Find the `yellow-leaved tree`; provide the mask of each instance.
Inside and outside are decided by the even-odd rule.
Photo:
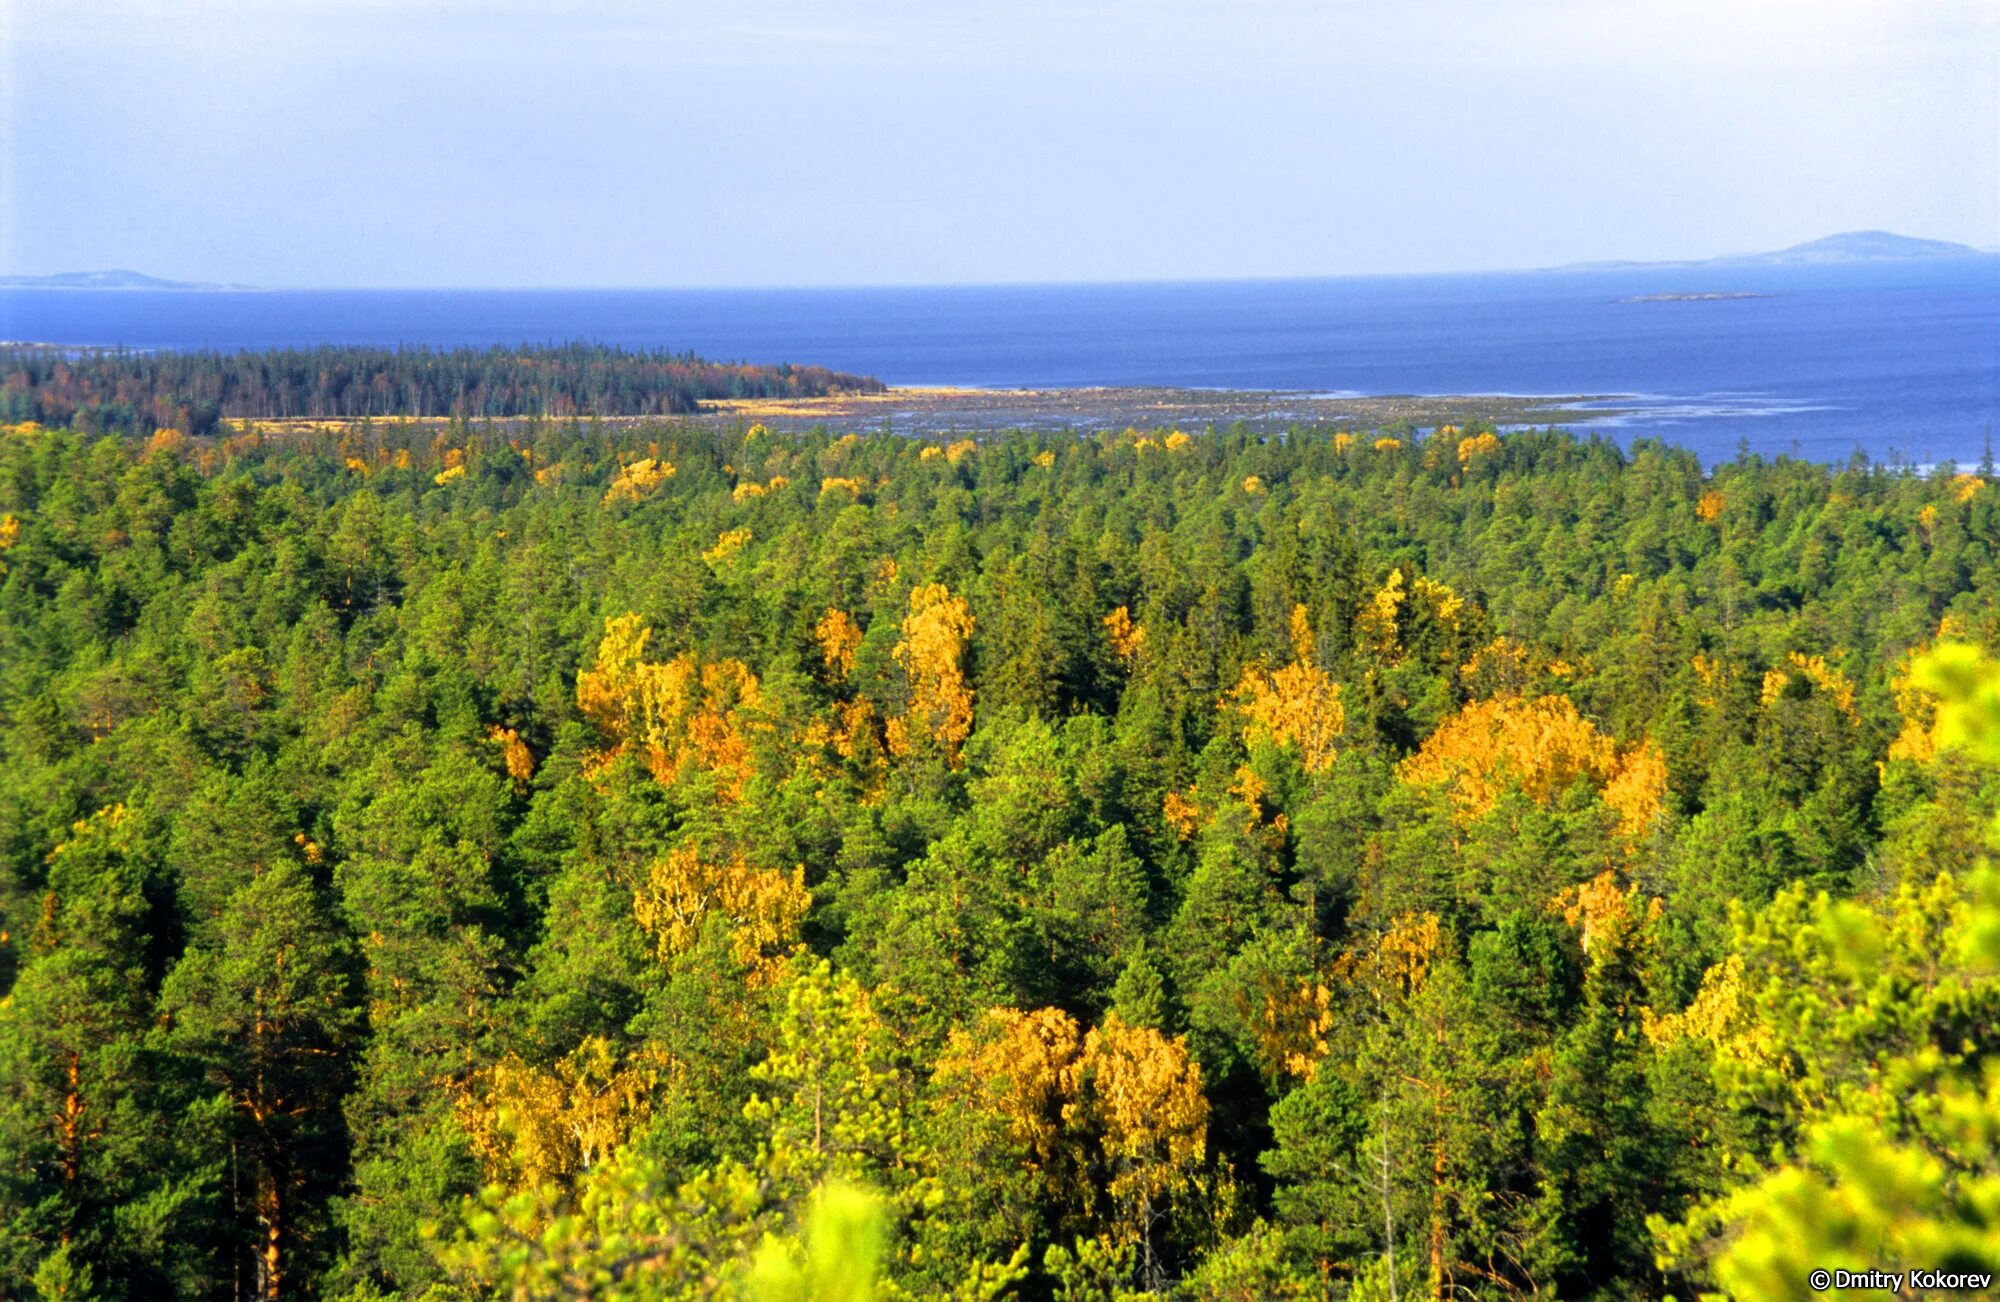
[[[762,695],[759,680],[749,668],[734,658],[703,664],[686,652],[664,664],[647,662],[643,655],[651,633],[634,614],[608,619],[594,666],[578,675],[577,706],[611,744],[600,764],[636,744],[657,781],[667,785],[695,773],[713,774],[723,799],[737,800],[753,770],[750,735],[769,726],[761,717]]]
[[[862,630],[847,612],[830,606],[815,626],[815,638],[830,681],[837,683],[845,681],[851,673],[856,655],[863,637]]]
[[[567,1055],[547,1065],[530,1064],[514,1054],[474,1075],[455,1101],[455,1112],[492,1179],[515,1190],[568,1181],[611,1154],[651,1117],[653,1093],[667,1064],[645,1051],[622,1056],[604,1037],[590,1037]]]
[[[1116,1214],[1111,1235],[1114,1244],[1137,1246],[1141,1285],[1158,1289],[1165,1277],[1154,1243],[1158,1216],[1171,1201],[1200,1192],[1206,1159],[1209,1111],[1200,1069],[1180,1037],[1169,1037],[1149,1027],[1127,1025],[1114,1011],[1085,1036],[1079,1055],[1065,1071],[1065,1087],[1072,1100],[1064,1106],[1064,1120],[1092,1137]]]
[[[1534,699],[1502,697],[1470,703],[1432,732],[1417,753],[1402,761],[1397,774],[1406,783],[1445,787],[1462,821],[1470,823],[1491,810],[1511,784],[1545,805],[1578,780],[1587,781],[1619,816],[1619,831],[1631,840],[1642,836],[1657,819],[1666,790],[1664,757],[1650,741],[1621,753],[1615,741],[1581,716],[1569,698],[1550,695]]]
[[[1247,747],[1268,741],[1280,747],[1296,747],[1306,772],[1319,773],[1331,766],[1346,722],[1340,687],[1317,663],[1316,644],[1305,607],[1299,604],[1291,613],[1292,664],[1271,672],[1260,666],[1246,666],[1230,700],[1243,717],[1242,738]]]
[[[634,918],[652,939],[655,956],[664,964],[674,963],[693,948],[705,919],[716,914],[728,919],[733,956],[746,967],[751,986],[768,986],[781,978],[787,958],[803,949],[798,938],[811,901],[802,866],[791,872],[753,868],[738,855],[727,862],[715,862],[701,855],[693,844],[684,844],[654,860],[634,894]]]
[[[892,654],[905,673],[909,699],[906,714],[889,722],[889,745],[894,754],[908,754],[927,738],[954,768],[960,763],[960,749],[972,730],[974,694],[966,679],[965,664],[974,622],[967,602],[940,583],[920,585],[910,593],[908,614],[902,624],[902,638]]]
[[[1143,1285],[1157,1288],[1164,1277],[1156,1246],[1158,1224],[1174,1205],[1207,1192],[1208,1107],[1200,1067],[1181,1038],[1126,1023],[1115,1011],[1086,1033],[1068,1013],[1051,1007],[1028,1012],[996,1007],[972,1029],[954,1032],[933,1078],[937,1110],[971,1126],[968,1154],[1025,1173],[1028,1188],[1002,1213],[1024,1239],[1038,1214],[1057,1207],[1073,1217],[1088,1217],[1108,1198],[1110,1215],[1101,1233],[1050,1253],[1051,1268],[1060,1274],[1078,1259],[1123,1261],[1138,1271]]]

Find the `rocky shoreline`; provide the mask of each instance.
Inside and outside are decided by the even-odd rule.
[[[1219,390],[1166,387],[1108,387],[1030,390],[908,387],[877,394],[847,394],[811,399],[754,399],[705,402],[697,419],[716,422],[752,421],[786,429],[820,425],[877,429],[916,434],[943,430],[1153,428],[1178,426],[1332,424],[1375,429],[1404,422],[1420,427],[1485,422],[1500,426],[1572,424],[1618,416],[1616,395],[1521,396],[1499,395],[1348,395],[1302,392]]]

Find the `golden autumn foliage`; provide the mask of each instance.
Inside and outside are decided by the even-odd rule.
[[[696,771],[715,774],[724,799],[736,800],[752,770],[748,731],[763,724],[756,718],[762,706],[761,684],[748,667],[733,659],[703,665],[686,653],[663,665],[642,659],[650,633],[635,614],[608,619],[595,665],[578,675],[577,707],[612,744],[612,755],[631,745],[640,746],[654,777],[665,785]]]
[[[1072,1100],[1062,1108],[1066,1123],[1093,1132],[1112,1171],[1107,1187],[1113,1199],[1129,1213],[1122,1227],[1134,1240],[1146,1233],[1156,1205],[1194,1187],[1206,1155],[1209,1108],[1203,1089],[1201,1070],[1181,1037],[1169,1038],[1148,1027],[1126,1025],[1115,1011],[1086,1035],[1079,1055],[1063,1074],[1064,1088]]]
[[[910,702],[904,718],[891,721],[890,746],[895,753],[908,753],[919,735],[930,738],[956,767],[960,749],[971,731],[973,719],[973,692],[966,679],[964,662],[974,625],[968,602],[951,594],[942,583],[915,587],[909,598],[910,613],[902,623],[902,638],[892,654],[906,675]]]
[[[18,541],[21,528],[21,521],[12,514],[0,515],[0,551],[11,549]]]
[[[1340,687],[1315,661],[1314,642],[1304,606],[1296,606],[1291,617],[1294,663],[1273,672],[1258,666],[1246,666],[1230,700],[1246,719],[1241,734],[1246,747],[1266,742],[1283,747],[1297,746],[1306,772],[1322,772],[1332,764],[1346,722]]]
[[[768,492],[764,485],[749,481],[744,481],[736,484],[732,490],[732,499],[739,503],[749,499],[762,497]]]
[[[1690,661],[1690,666],[1703,687],[1713,693],[1719,688],[1725,691],[1734,677],[1734,672],[1728,665],[1704,654],[1697,653]],[[1716,702],[1711,696],[1704,703],[1712,705]]]
[[[870,487],[868,479],[855,477],[824,477],[818,494],[823,498],[830,494],[845,492],[858,502],[862,500]]]
[[[1725,497],[1717,490],[1711,489],[1703,492],[1696,504],[1696,513],[1699,519],[1705,523],[1714,523],[1721,515],[1725,505]]]
[[[1350,450],[1355,444],[1355,437],[1352,433],[1344,432],[1337,432],[1333,438],[1333,448],[1336,453],[1344,453]]]
[[[1650,1043],[1665,1045],[1687,1037],[1697,1039],[1716,1045],[1730,1044],[1739,1056],[1768,1062],[1771,1046],[1770,1036],[1745,1036],[1737,1032],[1743,1001],[1744,961],[1741,953],[1731,953],[1721,962],[1708,970],[1695,996],[1681,1013],[1659,1015],[1649,1008],[1641,1008],[1643,1029]]]
[[[1293,1078],[1309,1082],[1316,1078],[1319,1064],[1329,1051],[1327,1037],[1335,1025],[1330,988],[1316,980],[1264,987],[1255,993],[1262,1005],[1244,1009],[1254,1049],[1270,1076]]]
[[[1391,571],[1382,585],[1356,615],[1356,626],[1360,641],[1389,663],[1399,662],[1406,653],[1405,637],[1414,619],[1424,618],[1448,630],[1456,630],[1465,602],[1450,586],[1421,575],[1409,582],[1400,568]]]
[[[1162,811],[1163,817],[1168,826],[1180,840],[1185,841],[1191,838],[1199,828],[1202,816],[1201,808],[1194,798],[1194,792],[1192,788],[1186,793],[1170,790],[1163,797]]]
[[[1495,638],[1477,651],[1472,658],[1459,667],[1460,676],[1470,693],[1477,696],[1518,694],[1526,688],[1532,675],[1532,661],[1529,649],[1517,640],[1503,635]]]
[[[570,1178],[607,1156],[651,1117],[653,1093],[664,1064],[644,1052],[622,1060],[606,1039],[591,1036],[569,1054],[546,1067],[531,1065],[514,1054],[475,1075],[454,1101],[454,1111],[490,1176],[519,1189]]]
[[[1097,1180],[1117,1211],[1108,1238],[1126,1247],[1144,1243],[1150,1252],[1154,1223],[1169,1202],[1201,1187],[1207,1154],[1209,1111],[1200,1069],[1183,1040],[1146,1027],[1127,1025],[1115,1011],[1084,1035],[1071,1015],[1053,1007],[1029,1012],[996,1007],[971,1029],[953,1032],[934,1077],[943,1104],[1003,1133],[1026,1170],[1062,1196],[1092,1201]]]
[[[1469,822],[1490,811],[1509,785],[1516,785],[1537,802],[1546,804],[1577,780],[1587,780],[1619,813],[1621,830],[1635,836],[1653,823],[1666,788],[1664,762],[1657,749],[1646,743],[1621,756],[1614,741],[1581,716],[1568,698],[1550,695],[1531,700],[1507,696],[1471,703],[1441,725],[1414,755],[1399,764],[1398,777],[1409,784],[1446,786],[1462,821]]]
[[[1668,776],[1664,754],[1656,743],[1649,739],[1622,756],[1600,794],[1605,804],[1619,815],[1619,832],[1629,839],[1636,840],[1649,831],[1662,810],[1668,787]]]
[[[705,919],[715,913],[729,920],[732,954],[747,968],[749,985],[761,987],[775,983],[783,973],[785,961],[800,949],[799,934],[811,901],[802,866],[791,873],[750,867],[738,856],[728,863],[709,862],[690,844],[685,844],[654,860],[633,897],[634,918],[653,942],[654,955],[663,965],[673,962],[693,947]]]
[[[1456,455],[1461,466],[1467,466],[1476,458],[1498,452],[1501,447],[1500,441],[1492,432],[1483,432],[1477,435],[1466,437],[1459,440],[1456,446]],[[1449,427],[1440,433],[1454,432]]]
[[[919,461],[929,461],[939,459],[943,456],[943,448],[939,445],[931,444],[923,447],[919,454]]]
[[[1921,663],[1934,644],[1926,643],[1912,648],[1899,660],[1891,681],[1892,694],[1903,725],[1887,750],[1887,759],[1926,762],[1936,757],[1945,736],[1945,728],[1938,709],[1938,696],[1922,683]],[[1970,635],[1964,621],[1956,614],[1948,613],[1940,620],[1936,641],[1969,640]]]
[[[517,783],[524,783],[532,779],[535,769],[534,757],[529,747],[519,736],[516,730],[493,725],[488,728],[488,738],[502,747],[504,763],[510,778]]]
[[[1264,493],[1266,489],[1265,483],[1261,477],[1255,475],[1251,475],[1244,478],[1241,485],[1242,489],[1246,494],[1255,495]]]
[[[637,614],[608,618],[593,667],[578,674],[577,701],[579,709],[607,737],[622,744],[631,730],[631,707],[638,690],[646,645],[652,634]]]
[[[1916,681],[1912,668],[1921,651],[1917,651],[1905,657],[1892,682],[1892,690],[1902,724],[1898,734],[1888,748],[1887,759],[1922,763],[1932,759],[1937,755],[1940,725],[1936,697]]]
[[[953,442],[944,449],[945,456],[949,464],[956,466],[966,457],[977,451],[977,444],[973,439],[967,438]]]
[[[1443,950],[1444,940],[1440,921],[1435,914],[1424,912],[1400,914],[1372,946],[1341,956],[1334,965],[1336,976],[1369,992],[1378,1001],[1408,998],[1422,988]]]
[[[1065,1108],[1073,1102],[1071,1073],[1083,1046],[1082,1031],[1073,1017],[1058,1008],[1044,1008],[1027,1013],[1004,1007],[990,1009],[974,1031],[954,1030],[938,1063],[933,1082],[953,1105],[999,1121],[1010,1138],[1027,1151],[1031,1170],[1049,1174],[1060,1166],[1065,1143]]]
[[[720,533],[714,546],[703,553],[702,558],[708,566],[715,567],[724,564],[741,550],[754,537],[750,528],[736,528]]]
[[[851,672],[863,635],[859,625],[844,611],[830,606],[815,626],[815,638],[831,681],[845,681]]]
[[[1970,473],[1961,473],[1954,476],[1950,482],[1950,487],[1955,500],[1962,503],[1968,501],[1986,485],[1986,481],[1979,475]]]
[[[361,475],[365,478],[369,475],[370,471],[367,463],[359,458],[350,456],[345,459],[344,465],[347,470]]]
[[[1402,570],[1392,570],[1381,588],[1376,591],[1357,616],[1357,625],[1363,641],[1385,657],[1400,656],[1399,623],[1400,612],[1407,596]]]
[[[1640,924],[1661,915],[1661,903],[1656,897],[1642,903],[1637,884],[1621,886],[1615,870],[1606,870],[1587,883],[1566,888],[1550,900],[1549,910],[1562,916],[1567,924],[1580,928],[1582,945],[1586,955],[1593,956],[1626,948]]]
[[[1267,816],[1271,816],[1270,830],[1273,849],[1281,845],[1289,827],[1289,817],[1282,812],[1274,812],[1267,804],[1268,786],[1251,765],[1243,764],[1235,768],[1231,785],[1227,789],[1228,794],[1235,796],[1243,811],[1245,830],[1253,832],[1264,826]]]
[[[1373,446],[1378,451],[1393,451],[1401,449],[1403,445],[1402,440],[1391,437],[1386,437],[1375,440]]]
[[[1146,640],[1146,630],[1132,619],[1128,608],[1122,604],[1103,619],[1102,624],[1106,630],[1114,651],[1119,657],[1129,663],[1135,658]]]
[[[1411,593],[1421,607],[1435,620],[1443,624],[1456,625],[1465,603],[1448,585],[1420,575],[1415,579]]]
[[[467,471],[462,464],[447,467],[433,477],[434,483],[439,486],[444,486],[464,477]]]
[[[807,748],[831,747],[842,760],[873,759],[879,766],[884,745],[884,727],[870,699],[863,698],[836,704],[833,709],[833,720],[817,719],[809,724],[801,737]]]
[[[1192,442],[1191,437],[1183,431],[1176,429],[1166,435],[1163,445],[1169,452],[1178,452],[1190,446]]]
[[[1785,667],[1773,668],[1765,673],[1761,686],[1760,703],[1767,708],[1783,695],[1795,676],[1802,676],[1811,683],[1815,691],[1828,697],[1849,720],[1859,723],[1854,704],[1855,689],[1851,681],[1838,670],[1830,666],[1823,656],[1806,656],[1796,651],[1788,655]]]
[[[634,460],[621,466],[603,498],[605,504],[621,501],[635,502],[648,495],[677,473],[676,467],[665,461],[649,457]]]
[[[1045,450],[1031,458],[1032,464],[1044,469],[1052,468],[1055,462],[1055,455],[1053,451]]]

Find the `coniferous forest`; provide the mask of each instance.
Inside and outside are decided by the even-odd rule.
[[[80,349],[17,346],[0,349],[0,421],[66,424],[82,431],[147,435],[161,427],[198,435],[212,434],[224,418],[331,419],[394,416],[483,418],[692,414],[702,399],[815,397],[837,392],[880,392],[881,382],[810,366],[721,364],[686,354],[634,351],[602,345],[572,343],[559,346],[503,348],[339,347],[241,352]]]
[[[1988,865],[2000,781],[2000,492],[1990,473],[1742,458],[1710,469],[1670,447],[1492,430],[1048,433],[933,439],[657,423],[611,429],[512,400],[459,411],[530,417],[266,432],[190,421],[145,438],[18,422],[0,438],[0,1296],[50,1298],[1503,1298],[1806,1297],[1813,1267],[1995,1270],[2000,1247],[2000,878]],[[130,360],[74,363],[64,402],[162,424],[152,398],[230,403]]]

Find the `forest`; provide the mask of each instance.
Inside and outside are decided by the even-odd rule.
[[[0,465],[0,1296],[56,1299],[901,1298],[1810,1298],[1812,1269],[1935,1268],[1965,1297],[2000,1261],[2000,561],[2000,494],[1991,471],[1741,457],[1713,468],[1668,445],[1483,428],[1033,432],[941,439],[551,417],[603,358],[573,350],[551,374],[514,355],[380,354],[337,381],[307,352],[265,373],[204,358],[66,358],[9,387]],[[279,433],[159,420],[158,399],[228,406],[258,384],[300,409],[365,416],[373,392],[425,379],[448,424],[390,419]],[[851,382],[800,370],[730,384]]]
[[[227,418],[330,419],[400,416],[465,418],[603,416],[652,416],[693,413],[702,399],[816,397],[838,392],[880,392],[881,382],[810,366],[722,364],[683,354],[631,351],[608,346],[575,343],[557,346],[475,349],[349,347],[232,352],[81,349],[17,346],[0,348],[0,421],[68,425],[84,433],[114,432],[144,436],[166,427],[191,435],[209,435]]]

